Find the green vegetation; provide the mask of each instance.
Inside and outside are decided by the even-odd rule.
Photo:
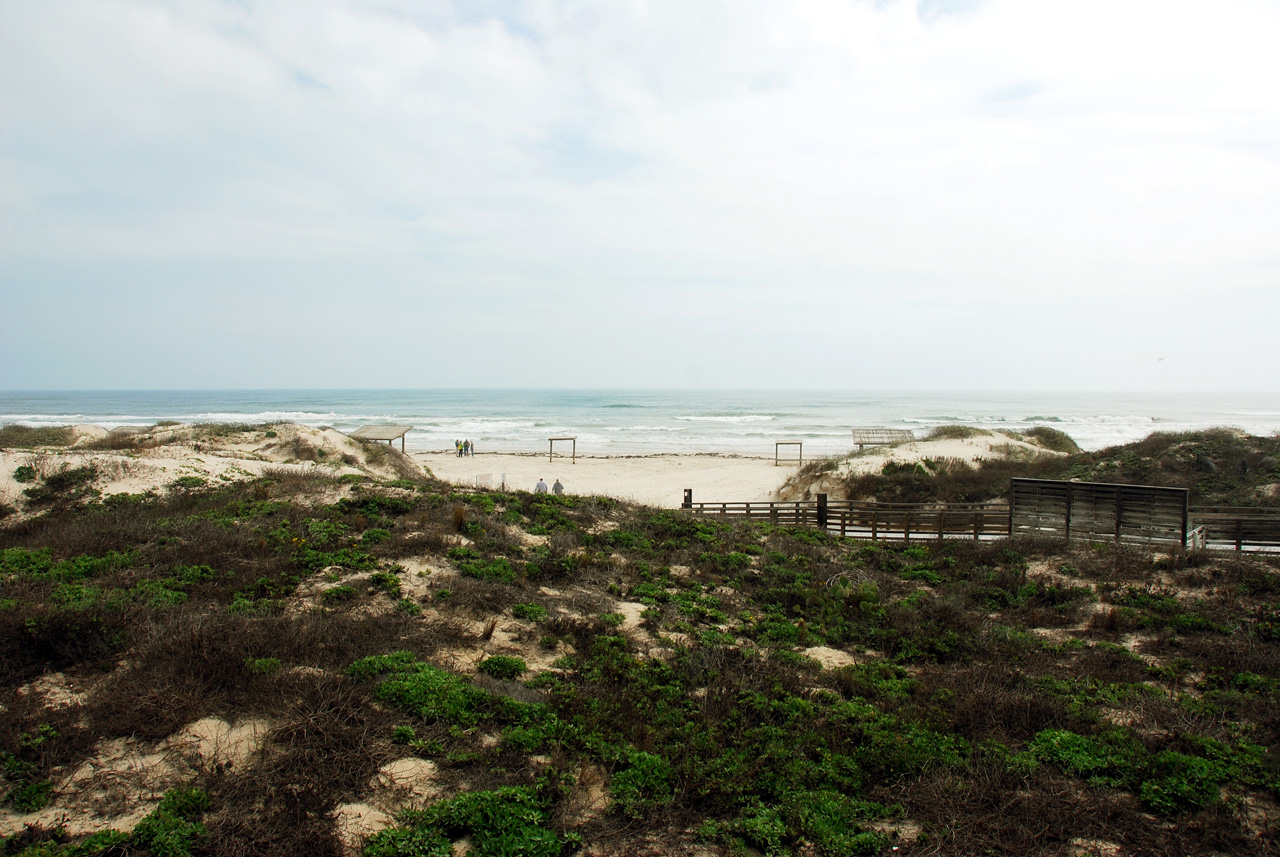
[[[97,476],[97,469],[90,464],[72,468],[64,465],[62,468],[44,477],[42,484],[34,484],[22,492],[30,507],[41,508],[57,505],[69,505],[91,498],[95,493],[91,485]]]
[[[1077,454],[1083,452],[1078,444],[1066,433],[1047,426],[1039,426],[1026,430],[1023,434],[1045,448],[1052,451],[1069,454]]]
[[[547,610],[539,604],[514,604],[511,609],[512,615],[516,618],[522,619],[533,622],[541,622],[547,618]]]
[[[473,840],[470,853],[482,857],[504,857],[509,854],[527,857],[558,857],[573,840],[559,835],[547,826],[549,819],[547,803],[533,788],[503,787],[491,791],[467,792],[419,811],[407,812],[400,817],[401,825],[378,833],[369,841],[363,852],[364,857],[448,857],[453,854],[453,841],[468,835]]]
[[[70,445],[74,439],[73,429],[69,426],[55,427],[30,427],[15,423],[0,426],[0,448],[10,448],[29,449],[37,447],[64,447]]]
[[[624,853],[903,854],[1057,853],[1076,837],[1119,842],[1133,853],[1261,853],[1280,831],[1249,808],[1280,798],[1280,563],[1266,556],[1154,555],[1139,548],[1010,542],[862,543],[766,522],[727,523],[601,500],[468,491],[425,481],[407,486],[337,480],[320,472],[295,485],[284,475],[101,502],[71,479],[39,514],[0,528],[0,813],[63,811],[70,775],[123,736],[143,755],[201,718],[270,723],[261,752],[226,766],[205,759],[131,834],[13,826],[0,855],[338,853],[337,808],[369,798],[390,764],[424,766],[438,791],[362,843],[365,855],[449,854],[464,837],[475,854],[568,854],[584,843]],[[954,490],[981,482],[954,463],[938,461],[873,476],[877,483]],[[624,621],[622,601],[643,605],[639,628]],[[1157,448],[1184,455],[1187,437]],[[48,487],[36,467],[29,487]]]
[[[500,557],[487,559],[471,548],[460,547],[450,549],[447,554],[463,575],[487,582],[509,582],[516,579],[516,570],[506,558]]]
[[[517,678],[527,670],[527,665],[521,658],[508,656],[496,655],[487,658],[480,663],[477,668],[480,672],[495,678],[506,680],[513,680]]]
[[[955,440],[966,439],[978,436],[990,436],[992,432],[974,427],[962,425],[952,425],[950,426],[939,426],[930,431],[924,440]]]
[[[39,830],[16,834],[9,840],[0,837],[0,854],[11,854],[20,857],[93,857],[120,854],[152,854],[158,857],[190,857],[208,831],[200,820],[211,804],[206,793],[199,789],[181,789],[166,792],[155,810],[140,820],[129,834],[113,829],[99,831],[74,844],[64,843],[65,837],[60,828],[54,829],[46,839]]]
[[[374,698],[411,712],[429,722],[440,721],[453,725],[469,727],[492,715],[493,701],[490,695],[449,672],[417,660],[411,652],[399,652],[391,655],[367,657],[354,663],[348,673],[357,678],[378,678],[378,684],[373,694]]]

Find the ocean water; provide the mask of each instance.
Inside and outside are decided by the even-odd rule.
[[[785,390],[266,390],[220,391],[166,391],[0,392],[0,424],[18,422],[31,425],[98,424],[110,428],[167,420],[259,423],[284,420],[347,431],[374,422],[412,425],[406,447],[418,450],[451,450],[456,439],[470,439],[480,452],[545,451],[549,436],[577,436],[578,454],[593,455],[710,452],[773,456],[776,441],[803,441],[805,457],[843,453],[851,449],[852,427],[910,428],[920,437],[939,426],[970,425],[993,429],[1021,429],[1041,425],[1063,430],[1087,450],[1133,441],[1156,431],[1180,431],[1219,426],[1237,427],[1256,435],[1280,433],[1280,394],[905,393]]]

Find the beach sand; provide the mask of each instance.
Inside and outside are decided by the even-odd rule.
[[[717,453],[586,456],[548,458],[545,453],[494,452],[458,458],[452,451],[411,451],[408,459],[445,481],[460,485],[532,491],[540,477],[550,485],[559,478],[568,494],[606,496],[667,509],[682,505],[685,489],[692,489],[694,502],[750,502],[806,500],[821,492],[840,500],[843,479],[850,474],[879,471],[886,463],[948,458],[967,460],[1047,454],[1042,448],[1002,435],[985,435],[964,439],[925,441],[873,449],[841,461],[833,470],[810,475],[794,485],[787,482],[800,468],[795,461],[776,464],[772,457]],[[62,449],[0,450],[0,503],[19,508],[25,485],[15,481],[16,468],[29,464],[45,475],[67,467],[93,466],[97,474],[92,487],[104,495],[167,490],[187,476],[211,485],[257,477],[270,468],[318,470],[335,476],[360,473],[380,480],[413,474],[396,469],[411,464],[398,456],[370,456],[370,449],[333,430],[278,423],[270,433],[259,429],[229,437],[209,437],[199,426],[144,427],[137,436],[155,445],[135,450],[119,451],[86,448],[84,444],[105,438],[107,431],[95,426],[76,426],[77,445]]]
[[[672,509],[682,503],[685,489],[692,489],[694,502],[727,501],[766,501],[774,498],[777,490],[797,469],[796,463],[775,465],[773,458],[718,454],[665,454],[626,456],[578,456],[574,464],[566,457],[549,462],[546,454],[522,453],[485,453],[461,458],[450,452],[411,452],[413,460],[429,469],[437,478],[458,484],[477,486],[479,477],[487,476],[496,489],[505,481],[507,489],[532,491],[539,477],[551,485],[559,478],[568,494],[599,495]]]

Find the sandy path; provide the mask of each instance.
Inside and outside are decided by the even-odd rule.
[[[775,466],[773,459],[712,454],[579,457],[572,465],[568,458],[557,458],[550,464],[545,454],[483,453],[462,459],[450,453],[413,452],[412,459],[430,469],[436,477],[459,484],[475,485],[478,476],[489,474],[495,487],[499,486],[505,473],[507,488],[531,490],[541,476],[551,485],[558,478],[570,494],[601,495],[667,508],[680,506],[685,488],[692,489],[695,502],[726,501],[762,501],[773,499],[776,491],[796,469],[795,464]]]

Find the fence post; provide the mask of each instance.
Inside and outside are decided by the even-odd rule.
[[[1115,534],[1114,538],[1117,545],[1121,543],[1124,507],[1123,502],[1123,489],[1118,487],[1116,491],[1115,516]]]
[[[1074,487],[1068,484],[1067,491],[1064,525],[1065,531],[1065,542],[1069,545],[1071,538],[1071,522],[1074,493]]]
[[[1187,533],[1189,522],[1189,494],[1184,497],[1182,506],[1181,547],[1182,552],[1186,552],[1188,545]]]
[[[878,514],[877,510],[873,508],[872,511],[872,542],[878,540]]]
[[[1237,519],[1236,524],[1236,532],[1235,547],[1237,552],[1242,552],[1243,536],[1243,519]]]
[[[1008,527],[1008,535],[1011,539],[1014,534],[1014,517],[1017,493],[1015,484],[1012,479],[1010,483],[1009,498]]]
[[[692,509],[693,500],[692,499],[693,494],[692,489],[686,488],[684,491],[684,498],[682,508],[687,509]]]
[[[938,541],[942,543],[945,526],[945,512],[940,510],[938,514]]]
[[[816,495],[817,499],[817,525],[819,529],[826,530],[828,519],[828,495],[824,493],[820,493]]]
[[[979,540],[980,536],[980,512],[975,508],[974,513],[973,531],[975,540]]]
[[[910,530],[911,516],[910,511],[906,511],[904,519],[904,543],[910,544]]]

